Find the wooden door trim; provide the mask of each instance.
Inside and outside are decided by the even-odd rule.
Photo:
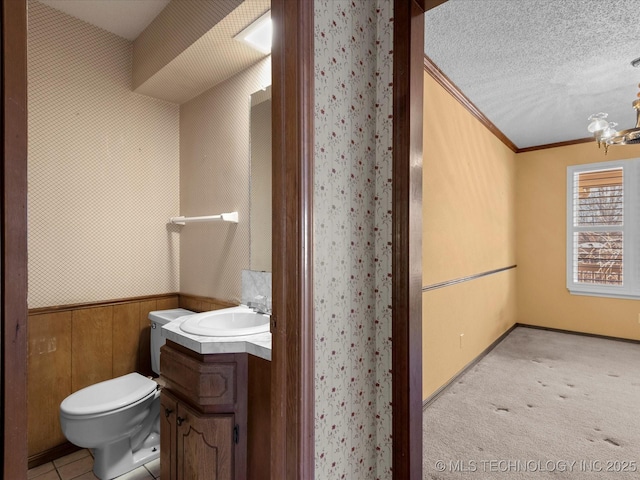
[[[3,478],[24,479],[27,473],[27,423],[26,412],[27,390],[26,374],[27,348],[27,217],[26,209],[27,193],[27,87],[26,44],[27,36],[26,1],[2,0],[2,35],[3,147],[2,250],[2,392],[3,454],[2,470]]]
[[[312,226],[313,157],[313,3],[302,0],[288,1],[272,0],[272,13],[277,33],[273,51],[274,109],[274,262],[274,334],[272,432],[272,479],[312,479],[314,466],[313,339]],[[26,412],[26,228],[26,3],[3,0],[3,66],[12,66],[3,72],[3,118],[12,118],[11,125],[4,125],[5,199],[3,228],[3,384],[12,383],[12,395],[3,395],[4,421],[4,455],[3,470],[5,478],[26,478],[26,419],[20,412]],[[421,158],[421,139],[417,141],[422,112],[416,118],[416,109],[422,107],[421,94],[402,71],[401,62],[407,67],[420,51],[418,75],[422,75],[422,37],[418,43],[422,7],[413,1],[396,0],[395,4],[394,55],[394,268],[394,343],[394,399],[401,393],[411,399],[419,393],[421,365],[421,335],[407,335],[421,315],[417,307],[411,259],[421,233],[415,229],[417,176],[421,178],[420,162],[416,165],[411,159]],[[394,478],[403,478],[400,472],[421,472],[421,441],[413,432],[395,438],[395,433],[415,424],[412,403],[410,399],[406,404],[394,405]],[[10,165],[17,181],[12,183],[6,175]],[[412,28],[402,30],[403,17]],[[418,78],[411,67],[409,78]],[[408,473],[404,478],[420,478]],[[9,94],[9,87],[17,89]]]
[[[314,52],[313,2],[308,0],[272,0],[271,14],[274,24],[274,41],[272,50],[273,102],[272,122],[273,178],[273,283],[271,453],[271,478],[279,480],[310,480],[314,478],[314,359],[312,221],[313,176]]]
[[[394,4],[393,119],[393,188],[392,255],[393,261],[392,312],[392,392],[393,478],[400,480],[422,480],[422,230],[422,153],[424,18],[425,1],[409,0],[396,0]]]

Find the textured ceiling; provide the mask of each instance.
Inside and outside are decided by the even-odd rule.
[[[164,50],[171,47],[166,37],[176,39],[189,33],[185,29],[194,29],[196,21],[184,27],[179,23],[189,11],[198,8],[198,3],[203,1],[218,2],[222,8],[223,4],[233,4],[233,11],[215,23],[196,40],[187,45],[169,59],[163,67],[158,69],[141,84],[135,88],[136,92],[182,104],[254,64],[265,55],[232,38],[270,8],[270,0],[174,0],[169,6],[169,0],[41,0],[45,4],[93,25],[130,40],[145,36],[147,30],[157,30],[155,22],[164,23],[164,35],[158,35],[153,48]],[[171,26],[183,28],[182,32],[171,32]]]
[[[425,53],[483,114],[519,148],[569,141],[589,137],[587,116],[602,111],[609,113],[609,120],[619,122],[618,130],[635,126],[635,112],[630,105],[637,97],[640,69],[630,66],[630,61],[640,56],[640,23],[638,19],[639,0],[449,0],[426,13],[425,24]]]
[[[199,38],[162,68],[135,89],[136,92],[178,103],[184,103],[259,61],[266,55],[233,38],[233,37],[270,9],[270,0],[245,0]],[[182,12],[177,11],[170,21],[175,23]],[[170,11],[170,5],[161,16]],[[183,30],[189,30],[190,26],[185,26]],[[161,38],[155,44],[162,44]],[[166,29],[165,34],[172,30]]]
[[[170,0],[40,0],[41,2],[60,11],[129,40],[134,40],[166,6]]]

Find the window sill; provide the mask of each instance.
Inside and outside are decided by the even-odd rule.
[[[587,291],[583,290],[568,289],[569,293],[572,295],[586,296],[619,299],[640,300],[640,294],[626,293],[602,292]]]

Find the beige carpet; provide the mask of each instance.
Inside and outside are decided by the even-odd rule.
[[[640,479],[640,345],[618,341],[519,327],[513,331],[491,352],[425,409],[423,419],[424,442],[423,475],[425,479],[591,479]]]

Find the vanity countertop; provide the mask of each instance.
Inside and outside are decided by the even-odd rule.
[[[202,354],[235,353],[248,353],[269,361],[271,361],[271,356],[272,340],[270,332],[250,335],[231,337],[216,337],[195,335],[185,332],[180,329],[180,325],[186,317],[181,317],[167,324],[162,327],[162,334],[165,338],[185,347],[195,352]]]

